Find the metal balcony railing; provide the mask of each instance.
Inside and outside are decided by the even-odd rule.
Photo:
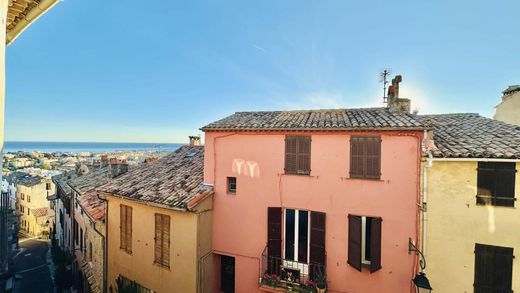
[[[276,289],[280,289],[295,292],[315,292],[316,284],[317,279],[321,276],[325,276],[326,268],[324,265],[317,263],[306,263],[285,259],[278,257],[269,256],[266,247],[262,254],[261,260],[260,285],[264,287],[270,287]]]

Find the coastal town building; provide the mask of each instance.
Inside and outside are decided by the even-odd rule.
[[[520,127],[486,118],[477,114],[463,113],[421,116],[422,121],[432,126],[431,141],[429,155],[423,163],[423,240],[422,252],[426,257],[426,273],[435,292],[520,292],[520,265],[514,257],[520,250],[520,234],[516,233],[520,228],[520,213],[517,207],[520,188]]]
[[[213,241],[214,281],[214,292],[272,292],[295,290],[312,293],[316,284],[327,287],[328,292],[411,292],[418,266],[416,254],[409,254],[409,241],[418,242],[419,220],[419,189],[421,149],[425,127],[409,111],[410,101],[398,97],[398,81],[394,80],[388,108],[371,108],[258,112],[239,112],[203,127],[206,153],[204,171],[204,183],[214,185]]]
[[[17,178],[16,187],[17,208],[19,216],[19,229],[30,236],[39,236],[48,238],[50,233],[52,233],[52,226],[49,225],[50,217],[54,217],[50,209],[51,207],[47,198],[55,194],[55,186],[51,179],[35,175],[25,174],[23,177]]]
[[[496,111],[494,117],[494,119],[508,123],[518,125],[520,125],[520,85],[512,85],[502,92],[502,96],[501,101],[496,107]]]
[[[98,188],[99,192],[106,198],[107,250],[108,288],[110,292],[121,292],[123,286],[135,285],[138,292],[212,292],[211,282],[212,276],[210,272],[212,267],[211,253],[212,187],[203,185],[204,147],[189,145],[181,147],[174,152],[158,160],[149,160],[144,164]]]

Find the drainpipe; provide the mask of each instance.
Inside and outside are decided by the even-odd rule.
[[[103,266],[103,292],[108,292],[108,285],[107,278],[108,270],[107,272],[108,262],[108,229],[108,219],[109,215],[108,210],[108,203],[107,199],[102,197],[98,194],[97,193],[97,197],[101,200],[102,200],[105,206],[105,236],[104,236],[95,228],[94,228],[98,234],[102,236],[103,240],[103,259],[104,257]]]
[[[422,204],[421,208],[422,212],[422,233],[421,250],[423,254],[424,258],[426,258],[426,253],[427,231],[427,191],[428,187],[427,185],[428,181],[427,177],[428,173],[428,169],[432,167],[432,163],[433,159],[432,154],[430,150],[426,148],[425,143],[428,138],[428,132],[426,129],[424,132],[423,144],[422,142],[423,153],[427,153],[428,155],[427,163],[423,166],[423,185]]]

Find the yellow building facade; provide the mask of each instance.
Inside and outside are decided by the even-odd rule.
[[[511,86],[503,92],[502,100],[501,103],[496,106],[496,111],[494,117],[494,119],[508,123],[518,125],[520,125],[520,84],[515,86]]]
[[[47,196],[55,194],[55,186],[50,178],[44,178],[37,176],[26,175],[28,177],[19,181],[16,186],[17,204],[19,219],[20,230],[25,232],[32,236],[48,236],[50,233],[49,217],[53,216],[55,212],[50,209],[50,203],[47,199]]]

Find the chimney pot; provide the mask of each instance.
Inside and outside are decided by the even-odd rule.
[[[200,144],[200,136],[189,136],[189,145],[192,146],[199,146]]]

